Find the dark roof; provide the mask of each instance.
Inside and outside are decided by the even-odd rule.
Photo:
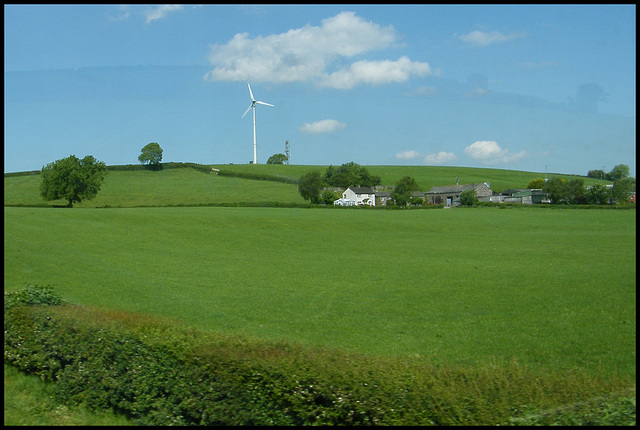
[[[374,189],[367,187],[349,187],[354,193],[359,194],[373,194],[375,193]]]
[[[487,186],[483,183],[476,183],[474,184],[453,185],[443,186],[436,186],[431,188],[427,193],[430,194],[435,194],[456,193],[460,193],[467,190],[474,190],[481,186]]]
[[[517,193],[527,191],[527,189],[515,189],[511,188],[513,189],[509,189],[502,192],[501,195],[506,196],[511,196]]]

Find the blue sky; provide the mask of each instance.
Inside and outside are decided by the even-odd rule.
[[[91,155],[108,164],[136,164],[142,146],[155,141],[164,149],[163,161],[215,164],[245,164],[253,160],[253,132],[251,114],[241,118],[251,101],[246,84],[250,84],[256,99],[275,105],[256,107],[258,163],[265,163],[270,155],[284,152],[285,140],[290,142],[291,164],[338,165],[351,161],[364,165],[433,165],[496,168],[586,175],[591,169],[611,170],[616,164],[627,164],[635,178],[636,140],[636,5],[535,5],[531,6],[337,5],[298,6],[246,5],[92,5],[82,6],[4,5],[4,172],[38,170],[48,163],[72,155]]]

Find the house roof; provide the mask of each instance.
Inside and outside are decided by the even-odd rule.
[[[483,183],[477,183],[473,184],[454,185],[440,186],[436,186],[431,188],[426,194],[437,194],[456,193],[460,193],[467,190],[475,190],[481,186],[488,187]]]
[[[354,193],[359,194],[373,194],[375,193],[374,189],[367,187],[350,187],[347,189],[351,189]]]

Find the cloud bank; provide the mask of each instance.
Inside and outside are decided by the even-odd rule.
[[[340,122],[335,120],[330,119],[326,119],[312,123],[306,123],[298,129],[303,133],[316,134],[324,134],[331,133],[338,130],[345,128],[346,124]]]
[[[523,33],[514,33],[506,35],[498,31],[484,32],[476,30],[464,35],[455,35],[458,39],[474,47],[479,47],[491,45],[491,44],[505,42],[525,36]]]
[[[396,154],[396,159],[400,160],[404,160],[421,159],[422,163],[426,165],[439,165],[447,163],[453,161],[457,160],[458,158],[454,153],[441,151],[440,152],[424,155],[417,151],[413,150],[408,150]]]
[[[494,165],[520,161],[528,156],[527,151],[521,151],[516,153],[512,153],[507,149],[502,148],[494,141],[477,141],[463,149],[464,153],[468,158],[486,165]],[[421,162],[426,165],[440,165],[452,162],[458,160],[458,156],[451,152],[441,151],[424,155],[416,150],[408,150],[396,154],[395,158],[402,161],[421,159]]]
[[[145,12],[146,20],[146,24],[166,17],[169,13],[182,10],[184,6],[180,5],[162,5],[152,9]]]
[[[392,26],[383,26],[364,20],[353,12],[343,12],[335,16],[322,20],[320,26],[308,25],[282,33],[252,38],[248,33],[238,33],[227,43],[210,45],[209,61],[215,67],[204,76],[207,81],[252,81],[277,83],[300,82],[314,82],[317,86],[341,89],[349,89],[361,84],[379,85],[394,82],[404,82],[412,76],[424,76],[432,72],[428,63],[411,61],[407,56],[394,60],[371,61],[363,60],[344,66],[346,59],[373,51],[392,47],[400,38]]]
[[[521,151],[512,155],[508,149],[503,149],[494,141],[477,141],[464,149],[464,153],[469,157],[484,164],[498,164],[518,161],[526,157],[527,155],[526,151]]]

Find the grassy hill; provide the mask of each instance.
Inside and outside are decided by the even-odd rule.
[[[191,164],[167,163],[162,171],[143,170],[141,166],[112,166],[95,200],[73,205],[77,207],[141,207],[213,205],[246,203],[255,205],[275,203],[286,205],[303,205],[308,203],[299,195],[295,182],[301,175],[314,170],[324,173],[328,166],[286,165],[211,165],[207,166]],[[457,177],[461,184],[488,182],[496,193],[511,188],[525,188],[529,181],[539,177],[544,178],[544,173],[494,169],[454,167],[412,166],[365,166],[371,173],[382,177],[382,185],[393,185],[403,176],[412,176],[425,192],[434,186],[454,184]],[[41,180],[38,171],[32,172],[5,174],[4,191],[4,206],[43,206],[62,205],[66,202],[46,202],[40,197],[39,188]],[[602,181],[584,177],[586,185]],[[216,175],[211,168],[220,170],[223,174]],[[251,175],[261,180],[250,180]],[[231,174],[242,175],[238,177],[227,176]],[[576,176],[555,175],[569,178]]]
[[[456,408],[469,402],[507,411],[502,419],[485,422],[517,425],[598,423],[635,425],[636,253],[635,210],[542,210],[478,208],[428,211],[307,210],[294,181],[312,169],[324,173],[326,166],[240,165],[208,165],[167,163],[162,171],[148,171],[139,166],[112,166],[95,200],[74,205],[79,208],[114,207],[102,210],[50,210],[24,206],[52,207],[66,202],[46,202],[39,196],[39,171],[5,174],[5,293],[29,285],[52,285],[70,303],[175,318],[182,324],[258,339],[344,348],[364,356],[406,359],[433,364],[440,370],[434,378]],[[46,400],[51,387],[36,386],[28,375],[7,372],[5,369],[5,425],[116,425],[128,423],[118,416],[94,415]],[[544,173],[473,168],[408,166],[365,166],[390,186],[403,176],[413,176],[423,189],[455,183],[490,182],[494,191],[521,187]],[[487,377],[478,384],[490,394],[451,390],[448,366],[469,366],[469,375]],[[513,358],[533,372],[531,379],[519,377],[518,368],[501,366]],[[182,207],[244,205],[295,206],[287,209],[260,208]],[[595,379],[585,379],[587,391],[569,385],[583,371]],[[557,391],[546,384],[555,373],[568,376]],[[596,381],[616,381],[620,391]],[[523,400],[520,387],[534,393]],[[517,396],[505,395],[505,383]],[[465,379],[459,386],[476,387]],[[584,177],[586,184],[601,182]]]

